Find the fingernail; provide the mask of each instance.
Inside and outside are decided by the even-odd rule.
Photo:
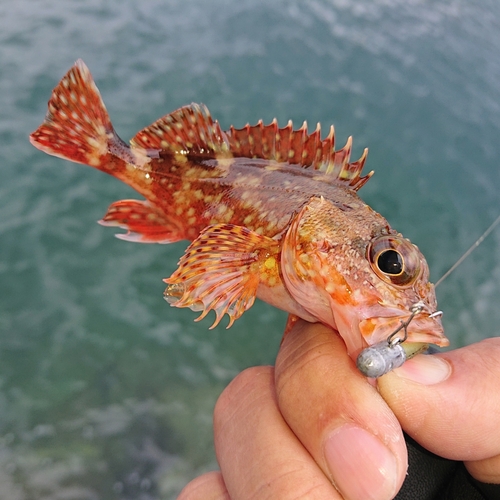
[[[377,500],[391,498],[396,494],[396,483],[398,476],[396,457],[377,437],[365,430],[353,424],[345,424],[330,434],[325,443],[324,452],[334,483],[342,495],[350,500]]]
[[[404,363],[402,366],[394,371],[398,376],[423,385],[431,385],[439,383],[447,379],[451,373],[451,367],[449,363],[442,358],[432,355],[419,355]]]

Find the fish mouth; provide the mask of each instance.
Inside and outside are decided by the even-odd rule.
[[[372,345],[392,337],[399,338],[403,341],[410,343],[419,343],[432,344],[442,347],[449,346],[449,341],[445,336],[439,312],[431,312],[423,311],[415,313],[405,311],[404,313],[392,316],[376,316],[364,319],[360,321],[359,326],[360,331],[364,339],[368,345]]]

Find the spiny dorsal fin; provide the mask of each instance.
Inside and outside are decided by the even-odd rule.
[[[131,141],[132,146],[168,151],[174,154],[199,153],[230,157],[229,148],[226,135],[221,129],[217,121],[213,121],[207,108],[202,104],[191,103],[193,104],[182,107],[158,120],[151,125],[138,132]]]
[[[297,165],[322,172],[357,190],[369,179],[373,172],[362,177],[361,173],[368,153],[366,148],[360,159],[355,162],[349,162],[352,142],[350,137],[344,147],[335,151],[334,128],[330,127],[330,132],[326,138],[321,141],[321,129],[319,123],[313,132],[309,134],[306,121],[299,129],[294,130],[291,120],[284,128],[279,128],[276,118],[266,126],[261,120],[254,126],[247,125],[239,130],[231,126],[227,132],[222,131],[217,120],[212,119],[205,105],[192,103],[191,105],[182,107],[158,120],[135,135],[131,142],[132,146],[167,151],[174,154],[201,154],[221,158],[239,157],[258,158]]]
[[[270,124],[264,125],[261,119],[255,126],[247,125],[239,130],[232,127],[226,132],[232,156],[241,157],[260,158],[299,165],[305,168],[310,168],[332,176],[342,182],[357,190],[370,178],[373,172],[361,177],[361,173],[369,150],[365,149],[360,159],[354,162],[349,162],[353,138],[349,137],[344,147],[336,151],[334,129],[332,125],[328,136],[322,141],[320,123],[312,133],[308,134],[306,121],[299,129],[294,130],[291,120],[284,128],[279,128],[275,118]]]

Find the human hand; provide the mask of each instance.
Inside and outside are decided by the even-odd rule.
[[[484,483],[500,483],[500,338],[490,338],[466,347],[432,356],[420,355],[408,361],[401,367],[378,380],[379,391],[397,417],[404,430],[426,449],[437,455],[452,460],[464,462],[469,473],[476,479]]]
[[[398,370],[379,379],[380,390],[391,406],[391,410],[377,391],[357,370],[346,354],[343,342],[326,327],[299,322],[285,339],[274,370],[270,367],[255,367],[242,372],[225,390],[217,403],[214,416],[215,444],[221,471],[207,474],[191,482],[181,493],[180,499],[213,499],[268,498],[389,499],[395,495],[404,480],[407,466],[407,454],[399,419],[404,429],[428,449],[453,460],[465,460],[469,471],[480,481],[500,482],[500,437],[499,428],[500,402],[496,397],[500,369],[494,359],[500,349],[500,339],[491,339],[464,349],[438,355],[449,362],[443,366],[431,356],[414,358]],[[442,375],[448,378],[441,382],[435,382]],[[410,380],[418,378],[419,372],[421,384]],[[471,405],[471,393],[475,404]]]

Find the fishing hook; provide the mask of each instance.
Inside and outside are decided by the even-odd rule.
[[[407,328],[415,316],[421,312],[424,308],[423,302],[417,302],[410,308],[411,314],[406,321],[401,321],[401,325],[395,330],[387,337],[387,342],[390,347],[403,343],[407,340],[408,336]],[[395,336],[402,330],[404,330],[404,335],[402,338]]]

